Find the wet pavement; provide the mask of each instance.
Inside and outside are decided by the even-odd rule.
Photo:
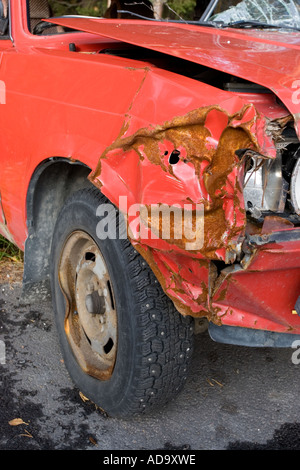
[[[125,420],[111,419],[92,403],[85,400],[70,380],[60,353],[50,301],[26,306],[20,305],[21,285],[17,283],[0,285],[0,450],[160,450],[185,450],[300,449],[300,403],[299,399],[300,366],[292,361],[293,349],[273,349],[245,348],[214,343],[206,333],[197,335],[192,368],[184,391],[163,409],[150,415]]]

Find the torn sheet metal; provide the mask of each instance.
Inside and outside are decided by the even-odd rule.
[[[127,216],[128,234],[134,246],[148,262],[168,296],[172,298],[180,312],[197,316],[207,316],[219,322],[210,303],[212,288],[217,275],[213,260],[233,263],[239,255],[246,225],[246,219],[243,194],[244,160],[237,155],[236,150],[247,149],[264,153],[265,158],[276,158],[276,149],[264,131],[266,123],[252,104],[246,104],[237,112],[230,114],[219,105],[200,108],[160,125],[142,129],[127,137],[121,136],[102,154],[95,170],[88,178]],[[169,238],[162,237],[160,230],[164,217],[159,210],[150,225],[147,218],[147,208],[154,205],[160,209],[162,205],[174,207],[182,213],[187,205],[192,214],[192,233],[196,236],[198,227],[204,231],[201,246],[196,249],[187,249],[187,238],[175,236],[179,225],[173,224]],[[138,231],[133,223],[137,213],[129,213],[132,207],[142,207],[146,212],[146,216],[140,215],[145,231]],[[181,217],[182,233],[186,234],[185,218]],[[204,209],[200,215],[195,210],[197,205]],[[126,200],[126,207],[119,203]],[[198,216],[202,218],[199,225]]]
[[[298,296],[300,284],[300,240],[291,224],[278,217],[266,218],[259,236],[262,240],[260,247],[253,251],[248,265],[244,269],[237,265],[224,269],[216,284],[212,302],[213,308],[222,324],[231,325],[237,325],[249,328],[299,334],[300,330],[300,316],[292,314]],[[278,230],[279,242],[263,244],[264,238],[277,239],[274,230]]]

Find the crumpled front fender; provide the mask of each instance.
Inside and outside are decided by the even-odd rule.
[[[246,219],[243,195],[244,161],[237,151],[247,149],[262,153],[269,158],[275,158],[276,152],[272,142],[265,133],[266,122],[253,105],[241,101],[242,105],[238,111],[230,114],[230,99],[223,104],[202,107],[159,125],[141,129],[131,135],[122,135],[101,155],[96,169],[91,174],[89,178],[126,217],[129,239],[147,261],[157,277],[167,295],[171,297],[180,312],[196,316],[207,316],[218,321],[211,303],[211,289],[217,274],[215,265],[210,261],[234,262],[240,254],[241,243],[245,234]],[[183,216],[175,221],[175,211],[169,236],[163,237],[164,207],[172,208]],[[137,208],[140,209],[139,224],[136,224]],[[156,207],[151,218],[149,214],[154,205]],[[191,217],[184,217],[184,211],[188,211]],[[179,227],[181,236],[177,234]]]

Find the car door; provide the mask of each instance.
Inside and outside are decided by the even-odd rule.
[[[7,94],[5,74],[2,66],[4,53],[9,50],[13,50],[13,45],[10,33],[10,13],[5,5],[3,6],[3,2],[1,2],[0,9],[0,112],[1,120],[5,120],[5,109],[7,101]],[[0,221],[0,230],[8,239],[9,237],[7,230],[5,213],[3,207],[3,193],[5,192],[3,171],[4,167],[4,159],[6,154],[5,149],[5,133],[2,127],[3,132],[0,138],[1,145],[0,150]]]

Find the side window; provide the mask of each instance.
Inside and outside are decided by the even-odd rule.
[[[147,17],[153,18],[153,7],[150,0],[109,0],[91,0],[87,1],[77,0],[68,1],[64,0],[27,0],[28,8],[28,28],[31,33],[35,35],[46,35],[63,33],[68,31],[68,29],[46,22],[47,18],[58,17],[65,15],[73,15],[92,16],[108,18],[134,18],[140,15]],[[125,13],[119,14],[119,10],[126,10]]]
[[[41,20],[49,18],[52,16],[52,13],[48,0],[28,0],[28,27],[29,31],[33,34],[44,34],[47,28],[46,23]],[[48,34],[51,34],[51,31],[48,31]]]
[[[103,17],[109,3],[111,4],[114,0],[57,0],[49,0],[49,3],[54,16],[71,15],[94,16],[99,17]],[[139,2],[142,0],[136,0]]]
[[[9,15],[8,0],[0,0],[0,39],[7,39],[9,35]]]

